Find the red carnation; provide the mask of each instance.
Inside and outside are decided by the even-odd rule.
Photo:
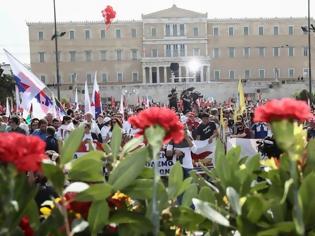
[[[33,136],[27,136],[17,133],[0,133],[0,161],[6,163],[11,163],[15,165],[18,170],[23,172],[26,171],[30,171],[34,172],[40,170],[41,163],[45,157],[45,148],[46,144],[40,138]]]
[[[66,205],[67,210],[72,211],[76,213],[77,213],[81,214],[84,219],[87,219],[90,206],[91,206],[91,202],[79,202],[74,200],[77,194],[76,192],[67,192],[64,196],[67,202]]]
[[[275,120],[279,120],[288,119],[297,120],[301,122],[309,120],[313,117],[313,115],[310,110],[310,108],[306,102],[293,99],[289,98],[283,98],[285,99],[276,100],[276,99],[269,101],[265,104],[256,108],[254,118],[254,122],[270,122]]]
[[[26,216],[23,216],[21,220],[20,219],[20,223],[19,225],[22,230],[24,234],[24,236],[33,236],[34,234],[34,232],[30,225],[29,220],[30,219]]]
[[[180,143],[184,137],[184,133],[183,126],[175,112],[167,108],[152,107],[148,109],[141,111],[138,115],[130,117],[129,120],[130,124],[135,128],[140,129],[138,133],[140,135],[144,135],[145,129],[151,126],[161,126],[165,130],[166,134],[164,138],[164,143],[167,143],[172,140],[176,143]]]

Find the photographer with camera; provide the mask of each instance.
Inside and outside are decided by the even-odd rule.
[[[169,103],[169,107],[170,109],[174,108],[177,112],[178,110],[177,101],[178,103],[177,93],[175,88],[174,88],[170,91],[172,92],[168,95]]]

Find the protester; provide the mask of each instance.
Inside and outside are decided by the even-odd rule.
[[[56,152],[57,153],[59,153],[59,149],[57,137],[56,139],[55,134],[56,131],[54,127],[52,126],[48,126],[47,129],[47,133],[46,146],[46,150],[52,150]]]
[[[25,135],[27,134],[26,131],[19,126],[20,124],[20,120],[18,116],[12,116],[9,120],[9,125],[6,130],[8,132],[15,132],[20,133]]]
[[[35,130],[32,134],[32,135],[37,136],[45,142],[46,142],[47,136],[47,129],[48,123],[46,119],[41,119],[38,124],[39,128]]]
[[[94,120],[93,121],[93,117],[92,113],[88,112],[87,112],[84,117],[85,119],[85,123],[89,123],[90,125],[91,133],[95,134],[98,140],[102,143],[102,137],[101,132],[98,126]]]
[[[34,117],[31,121],[29,131],[30,135],[31,134],[37,129],[39,128],[39,119],[35,118]]]
[[[209,143],[213,143],[212,142],[215,137],[217,137],[218,133],[216,124],[212,121],[210,121],[210,117],[209,114],[204,112],[204,113],[201,114],[201,118],[202,122],[199,125],[196,130],[196,139],[199,140],[208,140]]]
[[[5,132],[7,127],[6,123],[4,121],[2,116],[0,116],[0,132]]]
[[[63,119],[62,124],[59,128],[57,134],[57,138],[60,140],[65,140],[68,136],[73,129],[74,131],[74,128],[71,117],[69,116],[64,116]]]

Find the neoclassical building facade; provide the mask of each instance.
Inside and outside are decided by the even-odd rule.
[[[212,81],[221,81],[236,80],[240,78],[256,80],[283,79],[295,79],[308,76],[308,57],[307,36],[300,28],[308,23],[306,18],[297,18],[213,19],[209,18],[207,13],[199,13],[174,6],[154,13],[142,15],[142,21],[120,21],[114,22],[107,31],[103,22],[70,22],[58,23],[58,32],[65,32],[64,37],[58,37],[61,84],[66,86],[83,84],[86,80],[92,85],[95,74],[100,85],[153,84],[194,83]],[[56,84],[55,45],[51,38],[54,32],[54,24],[50,23],[28,23],[31,58],[31,68],[46,84],[51,85]],[[174,74],[171,69],[171,63],[177,67]]]

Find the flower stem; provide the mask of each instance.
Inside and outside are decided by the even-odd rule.
[[[158,187],[158,183],[160,179],[160,177],[158,169],[158,163],[159,159],[158,152],[154,147],[150,145],[151,148],[150,148],[153,161],[154,161],[154,175],[153,186],[152,205],[152,215],[153,231],[153,235],[156,236],[159,234],[160,223],[160,219],[158,205],[158,198],[157,193]]]

